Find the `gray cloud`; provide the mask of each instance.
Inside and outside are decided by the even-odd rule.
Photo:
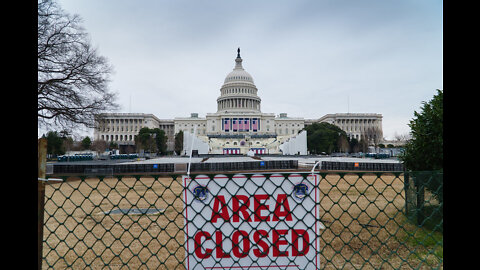
[[[413,117],[413,110],[418,110],[422,101],[431,99],[437,88],[442,89],[442,1],[392,1],[388,0],[344,1],[174,1],[126,1],[60,0],[62,7],[70,13],[78,13],[84,20],[84,25],[101,54],[107,57],[115,69],[111,87],[119,92],[119,101],[125,111],[152,113],[161,118],[172,118],[197,112],[201,115],[216,111],[216,100],[224,78],[233,69],[237,46],[241,48],[245,69],[253,76],[262,100],[262,111],[276,113],[285,112],[292,116],[318,118],[328,113],[353,112],[373,112],[384,114],[384,135],[388,137],[408,131],[407,120]]]

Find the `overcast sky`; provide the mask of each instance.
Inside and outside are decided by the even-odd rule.
[[[443,89],[443,2],[435,0],[318,0],[314,1],[292,0],[253,1],[199,0],[151,0],[134,1],[112,0],[59,0],[61,7],[68,13],[81,15],[83,24],[99,54],[108,58],[114,69],[110,88],[118,93],[119,112],[150,113],[161,119],[189,116],[194,111],[202,117],[217,110],[216,100],[226,75],[233,69],[236,50],[240,46],[244,69],[253,76],[262,104],[262,113],[288,113],[288,116],[315,119],[331,113],[378,113],[383,115],[384,138],[391,139],[397,134],[406,134],[409,130],[408,124],[415,111],[419,111],[423,101],[429,101],[438,89]]]

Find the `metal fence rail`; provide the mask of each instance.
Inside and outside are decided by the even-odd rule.
[[[228,174],[215,178],[215,172],[184,178],[180,175],[155,175],[153,171],[151,175],[80,176],[57,176],[62,182],[47,182],[45,186],[43,225],[43,269],[259,269],[267,259],[271,260],[269,269],[432,269],[443,268],[443,174],[434,172],[412,173],[396,172],[320,172],[313,176],[309,172],[255,173],[238,175]],[[325,226],[305,236],[309,230],[314,230],[309,222]],[[269,192],[276,195],[262,201],[258,198]],[[307,253],[313,251],[314,256],[307,258]],[[302,267],[298,261],[303,255]]]

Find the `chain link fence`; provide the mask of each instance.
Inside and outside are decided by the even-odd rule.
[[[443,173],[434,172],[323,172],[307,172],[255,173],[230,174],[176,175],[156,175],[58,176],[62,181],[46,181],[44,193],[42,269],[281,269],[443,269]]]

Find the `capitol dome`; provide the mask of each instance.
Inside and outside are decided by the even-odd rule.
[[[224,83],[240,82],[244,82],[254,84],[253,78],[252,77],[249,73],[245,71],[242,65],[242,58],[240,57],[239,48],[238,50],[237,57],[235,60],[235,67],[226,77]]]
[[[221,94],[219,98],[217,98],[218,112],[260,112],[260,104],[261,100],[257,95],[257,90],[252,77],[247,71],[245,71],[242,65],[242,59],[240,56],[240,47],[237,51],[237,56],[235,60],[235,67],[226,77],[220,90]]]
[[[254,82],[252,76],[242,68],[243,69],[235,69],[226,76],[224,83],[236,82],[240,81],[241,82],[245,82],[249,83],[254,84]]]

